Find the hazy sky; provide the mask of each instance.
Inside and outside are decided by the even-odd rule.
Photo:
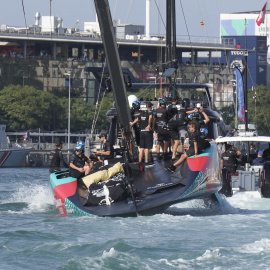
[[[219,37],[219,17],[220,13],[225,13],[261,10],[266,0],[259,0],[255,1],[247,0],[176,0],[177,32],[178,36],[187,36],[188,32],[190,36],[194,36]],[[94,0],[52,0],[51,5],[51,14],[57,16],[62,17],[64,27],[74,27],[76,24],[76,20],[80,20],[78,24],[82,30],[82,22],[87,22],[95,20]],[[114,19],[120,19],[122,23],[140,24],[145,26],[145,0],[109,0],[111,6],[111,10]],[[10,0],[6,1],[2,1],[0,12],[0,25],[5,24],[11,26],[24,26],[25,24],[23,9],[21,0]],[[165,14],[166,0],[151,0],[151,35],[165,34],[163,20],[165,23]],[[40,12],[42,16],[48,16],[49,12],[50,0],[23,0],[26,17],[26,21],[27,25],[32,25],[35,21],[35,12]],[[204,22],[204,26],[199,25],[202,20]],[[185,12],[183,17],[182,7]]]

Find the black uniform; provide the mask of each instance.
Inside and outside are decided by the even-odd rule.
[[[185,115],[186,117],[186,111],[183,109],[176,113],[168,122],[167,128],[170,138],[174,140],[178,140],[179,138],[179,134],[178,129],[179,127],[184,125],[186,121]]]
[[[221,158],[223,161],[223,168],[228,170],[232,173],[235,173],[237,166],[237,152],[235,151],[224,151],[226,152],[222,153]]]
[[[268,148],[264,150],[263,153],[263,157],[266,161],[270,161],[270,148]],[[241,152],[243,155],[242,151]]]
[[[83,168],[85,165],[85,163],[90,163],[90,161],[83,153],[81,157],[80,157],[74,153],[73,153],[71,157],[71,161],[69,161],[75,165],[75,166],[79,168]],[[84,176],[85,176],[85,174],[80,172],[77,170],[70,167],[70,175],[75,178],[80,178]]]
[[[157,109],[156,108],[156,113],[155,115],[157,127],[158,139],[158,141],[169,141],[169,135],[167,134],[167,130],[165,129],[167,126],[168,120],[169,122],[169,117],[168,112],[165,107],[161,107]]]
[[[52,151],[51,152],[49,157],[50,163],[50,173],[57,172],[55,171],[60,171],[60,163],[62,163],[64,167],[68,168],[69,167],[67,163],[65,161],[63,157],[63,154],[61,150],[60,149],[56,149]]]
[[[110,151],[110,155],[109,156],[107,155],[101,155],[101,157],[105,160],[111,159],[114,158],[114,149],[112,144],[107,140],[106,141],[103,145],[103,151],[105,152]]]
[[[149,124],[149,119],[152,114],[153,116],[153,112],[152,110],[149,110],[145,111],[141,111],[140,120],[140,125],[141,129],[140,136],[140,148],[148,149],[152,149],[153,145],[153,131],[151,130],[145,130],[145,129]],[[151,126],[150,127],[151,129]]]
[[[194,142],[197,142],[198,149],[198,153],[196,154],[200,154],[205,148],[205,141],[200,137],[200,133],[199,130],[195,130],[194,132],[188,132],[189,142],[190,146],[186,153],[188,157],[192,156],[196,153],[195,152]]]
[[[170,119],[175,115],[177,114],[178,110],[176,104],[171,104],[167,107],[168,115],[169,119]]]
[[[140,124],[138,121],[134,126],[135,137],[137,145],[139,146],[140,144]],[[131,116],[133,121],[140,117],[141,111],[139,109],[135,109],[131,111]]]

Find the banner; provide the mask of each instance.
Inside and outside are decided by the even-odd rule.
[[[238,115],[239,119],[245,123],[245,108],[244,93],[243,82],[241,72],[240,73],[239,69],[235,68],[236,78],[237,95],[238,103]]]

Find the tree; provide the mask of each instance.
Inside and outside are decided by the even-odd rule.
[[[270,91],[267,90],[265,86],[261,85],[256,87],[253,91],[249,91],[248,94],[248,123],[252,123],[257,125],[256,126],[259,135],[264,135],[269,136],[270,134],[270,115],[268,112],[269,105],[270,101]]]
[[[32,88],[33,87],[25,86],[24,87],[17,85],[11,85],[7,87],[0,91],[0,114],[8,124],[8,128],[14,130],[27,130],[39,128],[50,130],[52,126],[53,121],[53,115],[58,114],[56,101],[53,94]]]
[[[227,125],[231,125],[233,128],[235,124],[235,108],[234,104],[231,104],[231,105],[223,107],[219,110],[219,112],[221,115],[225,124]]]

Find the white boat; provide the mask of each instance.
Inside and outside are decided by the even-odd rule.
[[[26,157],[29,153],[31,149],[30,147],[24,147],[16,143],[12,145],[8,142],[8,139],[6,133],[6,125],[2,124],[0,126],[0,167],[19,167],[24,165]]]
[[[238,159],[238,164],[237,168],[236,173],[230,175],[231,179],[226,183],[226,180],[223,179],[223,187],[221,191],[223,193],[227,196],[230,196],[236,193],[243,192],[247,193],[251,193],[256,196],[263,197],[270,197],[269,187],[270,185],[270,161],[266,161],[266,163],[259,165],[252,165],[252,161],[257,157],[257,153],[260,150],[264,150],[268,148],[270,144],[270,136],[256,136],[257,133],[253,131],[247,132],[239,132],[237,136],[227,137],[221,137],[216,139],[216,143],[219,145],[220,153],[224,150],[224,146],[226,143],[234,146],[242,152]],[[257,152],[253,152],[247,153],[246,150],[250,149],[250,145],[254,145],[257,150]]]

